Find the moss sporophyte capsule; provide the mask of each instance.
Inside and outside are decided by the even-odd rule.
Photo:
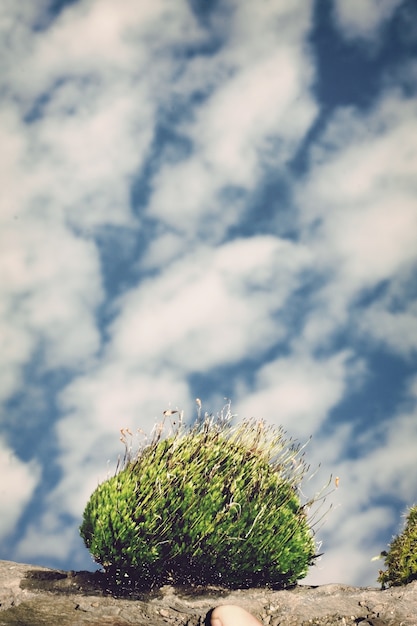
[[[304,577],[315,558],[316,545],[306,512],[306,505],[300,501],[300,484],[307,470],[299,448],[285,438],[283,431],[260,422],[247,421],[233,427],[230,420],[218,419],[206,415],[205,419],[187,429],[181,425],[164,439],[159,435],[149,444],[141,448],[134,458],[128,458],[115,475],[99,485],[90,498],[84,512],[80,533],[94,559],[103,566],[109,578],[116,582],[126,580],[138,585],[161,585],[167,583],[217,583],[231,587],[266,585],[287,587]]]

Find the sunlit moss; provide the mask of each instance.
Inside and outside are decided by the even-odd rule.
[[[160,433],[133,458],[128,458],[116,474],[100,485],[92,495],[85,509],[80,533],[93,557],[115,581],[147,585],[158,585],[166,583],[217,583],[232,587],[265,584],[280,586],[289,586],[306,575],[315,555],[315,542],[307,518],[305,506],[301,505],[299,487],[307,469],[299,447],[286,439],[282,430],[268,427],[262,422],[245,422],[234,428],[229,420],[207,416],[192,428],[179,427],[163,440]]]
[[[394,538],[390,545],[385,557],[385,565],[387,569],[379,574],[378,580],[383,587],[403,585],[417,579],[417,505],[413,505],[410,509],[407,516],[405,527],[401,534]]]

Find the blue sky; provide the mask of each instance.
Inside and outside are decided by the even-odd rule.
[[[202,398],[204,411],[217,412],[229,397],[238,419],[253,416],[283,427],[302,443],[312,436],[306,452],[310,466],[321,470],[304,488],[309,497],[332,477],[340,476],[339,488],[328,497],[333,507],[317,536],[324,554],[305,581],[375,585],[380,563],[371,561],[400,529],[404,511],[417,500],[417,279],[417,10],[414,2],[395,0],[241,1],[94,0],[60,1],[5,0],[0,7],[1,97],[0,391],[0,557],[66,569],[96,569],[77,532],[84,507],[94,487],[111,473],[121,452],[120,428],[150,432],[166,408],[180,408],[190,422],[196,416],[195,398]]]

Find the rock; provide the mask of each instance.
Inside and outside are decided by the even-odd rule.
[[[317,587],[301,585],[289,590],[276,590],[261,588],[230,591],[219,587],[168,587],[148,592],[136,592],[128,597],[117,597],[106,591],[105,576],[99,572],[68,572],[0,560],[0,625],[61,626],[121,626],[125,625],[150,626],[202,626],[207,623],[207,615],[212,608],[220,604],[235,604],[241,606],[259,618],[265,626],[338,626],[354,624],[361,626],[417,626],[417,581],[405,586],[388,589],[383,591],[376,588],[357,588],[339,584],[324,585]]]

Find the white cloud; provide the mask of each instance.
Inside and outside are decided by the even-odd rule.
[[[2,74],[3,92],[6,102],[0,117],[0,138],[4,147],[1,171],[2,201],[2,241],[0,262],[2,303],[0,335],[2,339],[2,398],[11,395],[20,383],[20,368],[29,361],[35,349],[41,344],[49,367],[77,367],[96,352],[100,339],[94,315],[103,295],[98,253],[93,242],[74,233],[93,234],[103,226],[122,225],[137,229],[129,208],[129,189],[132,175],[144,159],[153,135],[153,117],[156,106],[151,97],[153,79],[138,78],[148,64],[149,52],[144,44],[140,56],[126,33],[132,27],[132,2],[115,12],[112,3],[83,2],[66,8],[57,20],[45,30],[33,30],[32,25],[42,23],[42,5],[35,11],[32,3],[9,3],[2,16],[2,26],[8,34],[9,44],[3,59],[5,70]],[[138,27],[146,30],[150,22],[157,30],[159,16],[175,39],[176,28],[163,4],[152,3],[138,19]],[[190,25],[191,15],[184,4],[184,10],[176,13],[175,22]],[[33,115],[29,124],[23,116]]]
[[[172,366],[179,372],[203,371],[221,364],[235,362],[249,354],[255,356],[283,335],[283,330],[274,318],[274,313],[280,309],[299,282],[299,274],[309,265],[310,257],[305,248],[268,236],[259,236],[226,244],[214,250],[202,247],[193,254],[172,265],[161,275],[141,284],[138,289],[133,289],[120,300],[120,312],[111,330],[114,337],[110,352],[114,358],[143,363],[150,371],[159,370],[161,363]]]
[[[417,351],[417,301],[407,302],[407,310],[403,311],[392,311],[384,302],[373,305],[360,315],[358,321],[358,329],[363,336],[369,338],[385,346],[391,351],[405,357],[412,357]]]
[[[367,489],[363,491],[361,505],[365,504],[369,494],[375,498],[379,496],[388,494],[395,498],[400,498],[407,502],[411,494],[415,494],[415,487],[417,476],[417,470],[415,464],[415,443],[417,435],[416,409],[417,409],[416,395],[409,394],[406,403],[411,405],[409,410],[399,411],[395,418],[382,425],[372,433],[368,432],[364,436],[360,446],[365,456],[355,472],[355,479],[358,484],[363,483]],[[344,465],[348,466],[349,463],[347,459]]]
[[[239,3],[235,8],[232,36],[224,48],[204,62],[203,70],[212,78],[214,86],[207,98],[195,111],[189,121],[181,123],[180,130],[190,141],[194,151],[190,157],[174,165],[170,162],[163,164],[153,181],[153,194],[148,210],[150,216],[157,217],[170,227],[186,233],[202,230],[210,237],[213,222],[217,222],[221,228],[213,232],[217,241],[230,224],[238,220],[240,205],[223,208],[218,194],[224,186],[237,186],[245,190],[252,189],[261,166],[269,161],[282,166],[291,156],[314,119],[317,109],[310,92],[313,76],[312,62],[303,43],[310,25],[310,8],[300,3],[284,8],[282,3],[268,3],[254,11],[246,4]],[[191,64],[191,68],[180,80],[179,87],[192,92],[196,85],[189,80],[194,79],[196,68]]]
[[[186,2],[177,3],[175,9],[161,0],[141,5],[140,10],[134,0],[127,0],[120,6],[116,6],[109,0],[98,2],[94,0],[85,0],[66,7],[47,29],[34,32],[32,24],[43,21],[41,6],[34,15],[32,4],[27,2],[23,12],[17,7],[9,7],[8,19],[14,22],[12,40],[20,55],[29,55],[27,70],[24,74],[9,74],[15,86],[25,95],[47,91],[53,82],[67,76],[90,77],[97,73],[105,79],[109,77],[115,78],[115,72],[125,74],[126,70],[137,78],[148,68],[150,59],[156,53],[164,55],[169,46],[183,41],[185,32],[187,41],[196,42],[204,38]],[[161,77],[156,74],[165,67],[164,59],[154,66],[155,74],[146,77],[147,82]]]
[[[401,276],[409,274],[417,259],[415,242],[417,235],[417,213],[415,209],[415,160],[417,152],[415,115],[417,111],[414,102],[388,90],[370,112],[360,113],[351,108],[338,111],[328,126],[318,144],[311,150],[311,167],[304,183],[297,186],[297,195],[304,242],[315,254],[317,270],[325,277],[323,288],[315,294],[315,305],[304,329],[303,337],[314,345],[327,341],[333,330],[344,326],[349,318],[350,308],[359,294],[365,289],[372,289],[382,281],[401,281]]]
[[[4,540],[15,528],[26,506],[30,500],[39,481],[41,472],[39,464],[34,461],[26,463],[16,457],[13,450],[9,447],[2,437],[0,440],[0,473],[1,477],[0,488],[0,540]]]
[[[316,358],[307,353],[292,352],[289,357],[281,357],[261,367],[258,371],[253,390],[242,387],[239,391],[239,402],[237,413],[242,416],[252,415],[284,426],[292,436],[305,440],[319,429],[331,409],[335,407],[343,398],[348,389],[349,378],[363,377],[363,365],[352,360],[352,354],[346,351],[328,357]]]
[[[1,151],[0,158],[0,183],[2,191],[2,204],[0,218],[1,221],[10,220],[17,217],[22,203],[27,197],[28,192],[21,183],[21,164],[27,144],[26,139],[21,131],[20,122],[16,113],[12,107],[5,106],[0,113],[0,140],[5,149]]]
[[[129,205],[129,190],[130,180],[135,170],[143,161],[152,136],[152,113],[148,104],[148,96],[145,92],[142,104],[138,112],[124,84],[118,85],[116,81],[112,82],[104,92],[98,76],[98,85],[84,86],[84,82],[69,78],[48,93],[48,103],[44,106],[40,116],[28,125],[20,123],[19,131],[25,138],[27,146],[17,173],[24,177],[26,195],[49,209],[48,213],[56,216],[60,214],[75,228],[93,232],[102,225],[126,225],[134,227]]]
[[[342,34],[348,39],[375,40],[386,23],[392,16],[397,8],[401,5],[401,0],[350,0],[347,2],[344,0],[335,0],[334,5],[334,13],[335,21]]]
[[[317,585],[333,583],[355,584],[359,586],[377,586],[378,571],[381,567],[382,561],[372,562],[373,557],[379,555],[384,548],[378,541],[378,534],[396,521],[391,508],[387,506],[383,507],[373,506],[365,510],[359,510],[351,506],[350,502],[339,506],[329,512],[325,524],[319,533],[319,537],[325,537],[319,551],[325,553],[309,571],[308,576],[301,582],[304,584]]]
[[[196,244],[192,235],[189,240],[177,233],[170,231],[164,231],[150,241],[146,251],[140,263],[142,269],[146,271],[152,269],[164,268],[168,267],[182,257],[187,255],[191,256]]]
[[[346,204],[339,213],[336,209],[327,217],[322,229],[321,238],[318,243],[327,259],[339,258],[338,277],[343,280],[346,288],[352,291],[371,286],[383,280],[389,279],[402,269],[406,269],[416,259],[415,242],[417,231],[417,215],[415,209],[415,201],[409,193],[392,193],[380,195],[376,193],[369,204]]]
[[[251,187],[260,165],[259,158],[268,147],[268,141],[273,133],[280,136],[282,154],[277,147],[273,158],[278,161],[285,160],[291,153],[292,139],[297,146],[299,140],[312,121],[315,111],[315,107],[306,90],[307,85],[303,83],[302,58],[297,58],[297,49],[283,47],[274,52],[270,51],[266,57],[245,66],[212,96],[193,129],[196,143],[208,165],[219,171],[224,179],[238,185]],[[297,100],[302,97],[301,105],[297,106]],[[245,94],[243,107],[241,98]]]
[[[411,178],[415,172],[414,158],[417,148],[413,131],[415,127],[416,105],[413,99],[408,99],[395,91],[388,89],[370,111],[362,112],[352,107],[344,107],[336,111],[330,120],[323,134],[311,151],[311,168],[308,179],[314,180],[314,186],[308,190],[314,194],[308,205],[309,212],[306,217],[314,218],[327,211],[330,203],[340,205],[371,199],[379,191],[389,192],[399,188],[411,192],[414,188]]]
[[[30,125],[15,121],[16,128],[25,143],[24,158],[12,179],[24,177],[26,194],[48,200],[56,212],[66,212],[65,218],[78,229],[94,230],[104,224],[120,224],[134,228],[129,202],[130,185],[133,177],[146,158],[153,138],[155,121],[159,105],[170,97],[170,82],[180,63],[169,55],[170,47],[183,41],[182,34],[187,32],[187,42],[195,42],[205,38],[186,3],[176,3],[175,11],[163,2],[143,4],[140,12],[135,2],[126,2],[116,9],[111,1],[99,2],[79,2],[69,7],[45,30],[33,31],[31,22],[36,19],[28,6],[24,24],[19,14],[18,27],[25,30],[26,45],[17,45],[2,78],[15,109],[17,104],[21,114],[31,117]],[[24,64],[25,72],[15,72],[16,63]],[[10,7],[10,13],[16,22],[14,10]],[[160,84],[168,85],[162,91]]]
[[[39,560],[51,559],[55,562],[59,559],[66,559],[73,551],[76,546],[77,540],[74,527],[69,526],[51,510],[46,512],[42,517],[41,522],[32,522],[29,526],[24,537],[19,543],[17,547],[17,558],[21,558],[26,562],[39,562]]]
[[[388,543],[391,539],[389,530],[392,526],[400,531],[401,519],[405,506],[400,504],[396,511],[391,502],[406,502],[408,507],[414,504],[417,475],[415,460],[415,443],[417,435],[416,397],[417,384],[415,376],[410,382],[407,393],[404,398],[405,408],[370,430],[363,428],[363,433],[357,434],[353,424],[340,426],[330,435],[322,435],[319,441],[312,440],[308,450],[308,458],[313,460],[313,467],[320,461],[322,465],[320,475],[332,474],[340,476],[340,487],[327,499],[334,505],[317,537],[323,539],[322,549],[325,553],[317,568],[312,569],[307,580],[311,584],[320,584],[328,582],[340,582],[351,583],[352,579],[358,584],[375,584],[381,562],[374,563],[370,560],[387,547],[381,538],[385,536]],[[352,459],[343,448],[350,448],[356,444],[356,458]]]
[[[16,320],[12,318],[11,312],[8,306],[3,303],[0,307],[0,352],[1,356],[0,365],[0,398],[2,401],[8,398],[19,386],[22,382],[21,369],[22,364],[28,361],[35,346],[35,341],[31,333],[22,328],[20,324],[16,324]]]
[[[37,343],[44,342],[45,357],[48,366],[78,367],[86,358],[91,358],[99,344],[99,337],[94,318],[94,311],[102,297],[97,252],[93,244],[76,237],[60,225],[22,215],[18,221],[4,225],[2,229],[0,263],[1,289],[4,305],[3,332],[9,349],[2,351],[2,357],[9,361],[10,356],[16,364],[26,361]]]

